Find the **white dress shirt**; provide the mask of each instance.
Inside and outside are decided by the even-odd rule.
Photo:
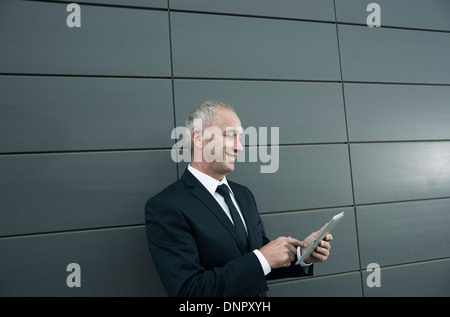
[[[235,199],[234,194],[227,181],[225,176],[221,181],[217,181],[217,180],[202,172],[201,172],[194,168],[189,164],[188,169],[200,182],[211,194],[216,200],[220,205],[232,223],[234,223],[231,214],[223,196],[216,192],[217,187],[222,184],[226,184],[230,191],[231,195],[230,195],[233,202],[240,215],[246,231],[247,231],[247,228],[237,201]],[[260,262],[263,269],[265,275],[269,274],[271,271],[270,265],[262,253],[258,249],[252,250]],[[308,273],[308,266],[311,264],[306,264],[303,262],[300,263],[306,273]],[[297,257],[300,258],[300,246],[297,249]]]

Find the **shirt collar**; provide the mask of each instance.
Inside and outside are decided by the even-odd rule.
[[[227,181],[226,176],[220,181],[219,181],[204,173],[194,168],[189,164],[188,169],[200,182],[213,196],[216,191],[217,187],[222,184],[226,184],[232,194],[234,195]]]

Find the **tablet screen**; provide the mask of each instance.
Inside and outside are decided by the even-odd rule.
[[[326,235],[330,233],[332,230],[340,221],[343,217],[345,212],[341,212],[333,217],[329,222],[325,228],[320,232],[318,236],[302,255],[300,259],[294,264],[298,265],[299,264],[307,258],[323,239]]]

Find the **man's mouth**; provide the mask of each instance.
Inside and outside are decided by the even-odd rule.
[[[237,157],[237,155],[233,153],[225,153],[228,158],[229,156],[229,158],[233,160],[231,161],[235,161]],[[228,159],[227,161],[229,161]]]

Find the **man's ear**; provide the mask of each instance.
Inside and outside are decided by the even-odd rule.
[[[192,144],[200,148],[202,148],[202,140],[203,142],[202,133],[200,129],[195,128],[192,133],[191,136],[191,140]]]
[[[191,154],[193,162],[202,162],[203,160],[203,150],[202,152],[203,146],[203,137],[202,132],[200,129],[194,128],[194,129],[191,135]]]

